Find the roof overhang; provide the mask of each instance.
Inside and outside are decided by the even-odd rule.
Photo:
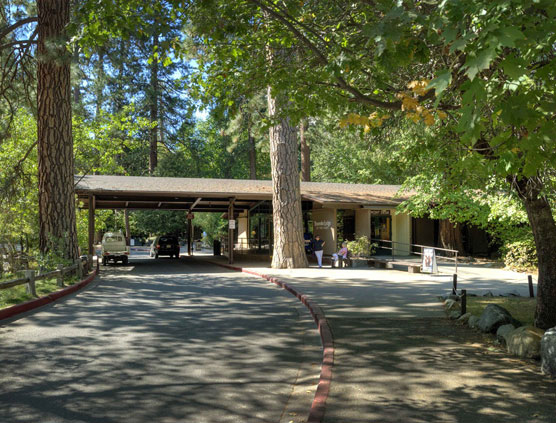
[[[94,197],[95,209],[105,209],[186,210],[196,212],[227,212],[230,200],[234,198],[234,210],[238,213],[252,209],[261,202],[272,201],[272,182],[267,180],[244,180],[124,176],[102,175],[75,176],[75,192],[83,208],[88,208],[90,198]],[[400,185],[377,185],[301,182],[301,200],[315,202],[325,207],[395,207],[408,196],[399,197]]]

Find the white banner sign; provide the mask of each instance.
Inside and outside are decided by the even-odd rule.
[[[235,229],[236,227],[236,221],[234,220],[229,220],[229,229]]]

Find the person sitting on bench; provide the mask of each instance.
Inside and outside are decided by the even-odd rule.
[[[333,254],[333,260],[332,267],[342,267],[344,261],[347,261],[348,257],[348,253],[347,242],[344,241],[342,244],[342,248],[336,253]]]

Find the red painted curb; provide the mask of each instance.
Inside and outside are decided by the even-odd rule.
[[[277,278],[235,266],[227,265],[215,262],[210,263],[226,268],[257,276],[265,279],[277,285],[286,290],[299,299],[309,310],[317,326],[323,347],[323,358],[321,368],[321,372],[318,385],[308,418],[306,423],[322,423],[325,414],[326,406],[326,401],[329,395],[332,378],[332,372],[334,361],[334,345],[332,332],[323,312],[319,305],[308,298],[306,295],[302,294],[290,285],[281,281]]]
[[[19,304],[0,310],[0,320],[2,320],[29,311],[53,302],[59,299],[83,288],[91,282],[97,274],[97,270],[95,268],[94,272],[85,279],[73,285],[58,291],[36,299]]]

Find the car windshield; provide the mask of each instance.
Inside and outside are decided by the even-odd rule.
[[[123,237],[121,236],[108,236],[106,237],[105,238],[105,242],[112,243],[117,242],[121,242],[123,241]]]
[[[176,238],[172,237],[161,237],[159,242],[162,243],[177,243],[177,242]]]

